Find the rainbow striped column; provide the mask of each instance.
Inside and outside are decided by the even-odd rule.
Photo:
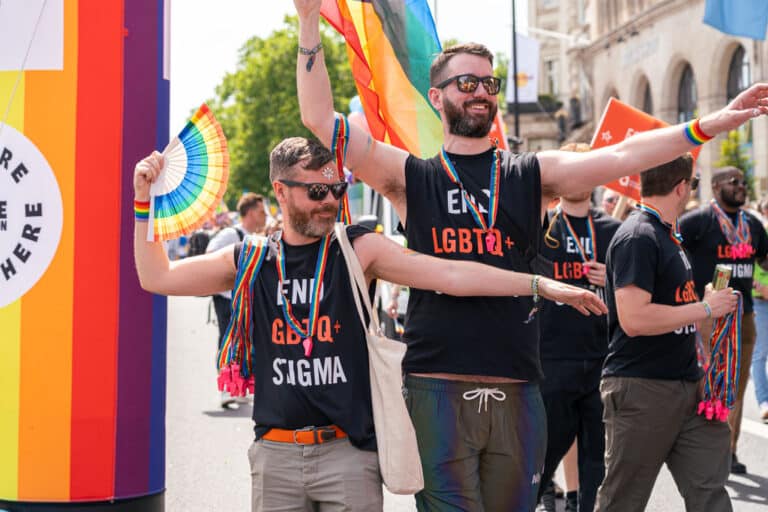
[[[165,26],[168,10],[165,0],[47,0],[63,29],[58,44],[63,52],[61,69],[0,71],[0,116],[11,103],[7,125],[20,132],[45,156],[60,189],[63,221],[58,246],[44,273],[27,292],[0,309],[0,506],[14,510],[13,503],[104,501],[157,494],[164,490],[166,300],[141,291],[133,264],[132,172],[136,160],[167,142],[169,81],[163,76]],[[6,8],[31,9],[37,18],[43,0],[23,0],[0,4],[0,17]],[[13,234],[3,233],[0,223],[0,265],[14,250]],[[8,189],[7,174],[0,163],[0,203]],[[7,132],[0,130],[0,155]],[[29,41],[18,41],[25,51]]]

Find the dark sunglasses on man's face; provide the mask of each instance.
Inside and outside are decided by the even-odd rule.
[[[691,178],[684,178],[677,183],[685,182],[689,182],[691,191],[696,191],[698,187],[700,181],[700,177],[698,176],[694,176]]]
[[[488,95],[497,95],[500,91],[501,83],[501,79],[493,76],[478,77],[472,74],[464,74],[451,77],[441,82],[434,87],[442,89],[451,83],[455,81],[459,91],[463,93],[473,93],[481,82]]]
[[[723,183],[729,184],[729,185],[738,187],[739,186],[746,186],[746,180],[735,176],[730,178],[723,181]]]
[[[321,201],[325,199],[330,191],[334,198],[338,200],[343,196],[347,189],[348,183],[344,181],[330,184],[324,183],[309,183],[290,180],[279,180],[279,182],[289,187],[306,187],[308,199],[315,201]]]

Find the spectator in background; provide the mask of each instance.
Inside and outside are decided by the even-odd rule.
[[[210,240],[206,249],[206,253],[212,253],[224,247],[240,242],[247,235],[264,233],[266,218],[266,211],[263,196],[250,192],[242,195],[236,206],[240,217],[240,222],[233,226],[225,227],[216,233]],[[231,291],[225,291],[212,296],[218,325],[217,351],[220,346],[231,317]],[[222,393],[221,404],[222,408],[228,408],[235,400],[227,394]],[[230,224],[231,220],[226,212],[217,216],[217,223]]]
[[[753,298],[756,328],[756,339],[751,364],[751,372],[755,388],[756,397],[760,408],[761,418],[764,423],[768,423],[768,377],[766,367],[768,359],[768,273],[759,266],[755,266]],[[768,228],[768,196],[758,204],[764,227]]]
[[[609,215],[612,215],[615,207],[621,194],[619,194],[612,189],[604,188],[601,205],[603,210]]]

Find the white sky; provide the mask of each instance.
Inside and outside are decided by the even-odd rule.
[[[284,16],[295,12],[292,0],[171,0],[170,125],[171,134],[177,133],[183,126],[190,112],[214,94],[215,89],[225,74],[236,70],[239,49],[252,36],[267,37],[274,30],[282,26]],[[485,44],[494,52],[511,53],[511,2],[506,0],[428,0],[433,11],[437,1],[437,30],[441,40],[455,38],[461,41],[475,41]],[[517,0],[517,27],[527,26],[527,0]]]

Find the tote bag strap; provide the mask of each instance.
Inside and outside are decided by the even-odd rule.
[[[334,228],[337,240],[338,240],[349,272],[353,288],[353,292],[355,302],[361,322],[370,332],[379,333],[379,318],[376,310],[372,308],[368,292],[364,275],[358,259],[347,236],[346,230],[346,226],[341,223],[336,223]],[[365,315],[360,300],[361,295],[362,297],[364,306],[370,320],[370,324],[366,327]]]

